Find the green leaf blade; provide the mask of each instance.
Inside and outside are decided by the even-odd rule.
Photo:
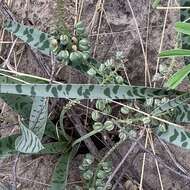
[[[30,116],[29,125],[29,129],[33,131],[36,136],[38,136],[39,139],[43,139],[42,138],[44,134],[45,128],[47,122],[48,116],[48,100],[46,98],[40,97],[36,96],[38,97],[35,97],[33,103],[31,112]]]
[[[175,49],[171,50],[168,50],[161,52],[159,56],[162,58],[178,57],[189,57],[190,55],[190,50],[184,49]]]
[[[189,64],[185,66],[177,72],[169,79],[165,85],[165,87],[167,87],[171,89],[175,89],[187,76],[190,72],[190,64]]]
[[[176,24],[176,31],[177,31],[184,34],[190,35],[190,23],[178,22]]]

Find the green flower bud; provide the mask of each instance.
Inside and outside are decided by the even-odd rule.
[[[116,52],[116,60],[120,60],[124,59],[124,57],[123,52]]]
[[[129,111],[130,111],[128,107],[124,106],[123,106],[120,111],[121,111],[121,113],[125,115],[129,113]]]
[[[112,131],[114,129],[114,125],[112,121],[106,121],[104,124],[105,129],[108,131]]]
[[[112,111],[112,107],[110,105],[106,105],[103,111],[105,114],[111,114]]]
[[[65,46],[66,45],[69,43],[69,37],[66,35],[61,35],[60,38],[60,43]]]
[[[81,51],[85,51],[89,50],[90,47],[88,46],[86,46],[79,44],[79,50]]]
[[[83,190],[82,187],[75,185],[74,189],[75,187],[75,190]],[[94,190],[93,188],[92,190]]]
[[[159,131],[164,133],[167,132],[167,125],[165,123],[161,123],[158,128],[159,128]]]
[[[107,103],[106,100],[97,100],[96,103],[96,108],[99,110],[103,111],[105,108]]]
[[[117,76],[116,78],[116,82],[120,84],[121,84],[125,81],[124,80],[122,76]]]
[[[104,183],[102,179],[103,178],[99,178],[97,179],[96,180],[96,184],[95,182],[96,186],[97,187],[101,187],[105,185],[102,183]]]
[[[108,162],[101,162],[100,167],[102,167],[103,170],[108,170],[106,169],[110,168],[110,163]]]
[[[165,97],[161,99],[161,103],[163,104],[168,102],[169,100],[169,99]]]
[[[85,32],[85,28],[83,27],[79,28],[76,28],[76,32],[78,36],[79,34],[79,36],[84,34]]]
[[[168,69],[167,65],[163,64],[160,64],[159,68],[159,72],[162,74],[163,74],[167,73]]]
[[[111,68],[114,66],[113,61],[113,59],[109,59],[111,60],[107,60],[105,63],[106,67]]]
[[[89,168],[87,166],[83,166],[83,164],[79,166],[79,170],[82,171],[87,171],[85,170]]]
[[[125,141],[127,138],[128,137],[126,133],[122,130],[123,131],[119,130],[119,136],[120,140]]]
[[[149,98],[147,99],[146,100],[146,105],[151,106],[153,105],[154,99],[153,98]]]
[[[82,51],[82,55],[84,60],[87,60],[90,56],[90,52],[88,51]]]
[[[57,56],[58,60],[60,61],[65,60],[63,61],[68,61],[69,59],[69,52],[67,50],[63,50],[59,52]]]
[[[92,68],[89,68],[91,69],[87,71],[87,74],[91,76],[95,76],[96,74],[96,70]]]
[[[99,170],[97,174],[97,177],[100,179],[102,179],[106,177],[106,173],[102,170]]]
[[[150,124],[151,120],[150,117],[144,117],[146,118],[142,118],[144,119],[142,120],[145,125],[148,124]]]
[[[95,124],[94,122],[93,129],[96,130],[102,130],[103,128],[103,124],[100,122],[96,122]]]
[[[80,21],[76,23],[75,28],[79,28],[84,27],[84,25],[82,21]]]
[[[85,159],[84,159],[87,164],[88,162],[88,165],[90,165],[94,162],[94,158],[93,155],[89,154],[86,154]]]
[[[161,100],[159,99],[155,99],[155,105],[158,106],[161,104]]]
[[[106,68],[105,64],[101,64],[99,68],[99,70],[102,74],[104,72]]]
[[[131,137],[136,138],[137,136],[137,132],[135,130],[130,130],[128,133],[130,138]]]
[[[155,82],[156,82],[163,78],[160,73],[156,73],[153,77],[152,81]]]
[[[79,45],[85,46],[89,46],[89,40],[86,38],[84,38],[79,41]]]
[[[83,173],[83,178],[86,180],[90,180],[93,176],[93,171],[89,170],[87,170],[87,171]]]
[[[105,187],[97,186],[96,190],[103,190],[104,188]]]
[[[98,121],[96,120],[100,119],[100,113],[96,110],[92,112],[91,116],[94,121]]]
[[[81,61],[82,61],[83,57],[81,53],[82,52],[77,51],[76,52],[72,52],[70,55],[70,59],[73,63],[77,63]]]

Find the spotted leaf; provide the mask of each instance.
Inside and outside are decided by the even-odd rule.
[[[186,131],[183,129],[175,127],[175,126],[170,125],[166,127],[166,131],[164,132],[163,132],[158,129],[156,132],[156,133],[159,137],[160,138],[165,141],[175,145],[181,147],[181,148],[190,149],[190,133]]]
[[[87,99],[141,99],[153,97],[162,97],[179,94],[180,93],[174,90],[160,89],[137,86],[118,85],[112,84],[103,85],[93,84],[64,84],[60,85],[54,84],[18,84],[1,84],[0,87],[0,94],[17,94],[31,96],[51,97],[62,98]]]

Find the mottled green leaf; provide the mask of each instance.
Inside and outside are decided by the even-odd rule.
[[[15,149],[20,152],[23,153],[37,153],[43,149],[44,149],[44,147],[41,143],[40,139],[30,130],[27,128],[21,123],[20,126],[21,131],[22,135],[17,138],[15,142]]]
[[[160,138],[165,141],[169,143],[173,144],[179,147],[186,149],[190,149],[190,133],[186,131],[183,129],[170,125],[166,127],[166,130],[167,131],[163,132],[158,129],[157,129],[156,133],[159,137]]]
[[[44,133],[47,120],[48,116],[48,99],[41,97],[37,97],[39,96],[35,97],[33,103],[31,113],[30,112],[29,129],[40,139],[42,139]]]
[[[175,117],[175,121],[178,123],[190,123],[190,105],[188,104],[186,104],[182,105],[184,104],[180,105],[177,107],[176,106],[175,113],[176,111]]]
[[[0,85],[0,93],[11,94],[16,94],[32,96],[50,97],[61,98],[87,99],[142,99],[152,97],[161,97],[178,94],[179,92],[172,90],[152,88],[137,86],[118,85],[112,84],[103,85],[95,84],[64,84],[60,85],[54,84],[49,85],[43,84],[4,84]]]
[[[48,34],[38,30],[32,27],[26,26],[17,22],[7,19],[4,24],[4,29],[12,33],[32,47],[37,49],[42,53],[46,55],[50,55],[49,42],[49,36]]]
[[[63,154],[59,159],[59,160],[57,164],[52,177],[51,188],[48,189],[52,190],[64,190],[66,189],[68,174],[69,167],[71,159],[71,152],[70,152]]]
[[[156,115],[164,112],[168,112],[167,111],[182,105],[188,103],[186,102],[190,100],[190,94],[188,93],[186,93],[173,99],[168,101],[169,102],[164,103],[160,105],[150,113],[154,115]]]

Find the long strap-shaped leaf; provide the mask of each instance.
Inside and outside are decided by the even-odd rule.
[[[190,72],[190,64],[188,64],[174,74],[167,82],[165,85],[165,87],[167,87],[171,89],[175,89],[189,74]]]
[[[51,188],[48,189],[50,190],[66,190],[67,184],[67,180],[69,173],[69,169],[70,163],[73,158],[76,154],[78,150],[78,146],[74,146],[71,151],[66,153],[66,154],[61,155],[58,162],[56,166],[52,177]]]
[[[52,179],[51,188],[48,189],[51,190],[64,190],[66,189],[67,181],[66,183],[68,176],[68,168],[71,160],[70,157],[71,152],[68,152],[64,154],[60,157],[53,174]]]
[[[33,28],[33,27],[26,26],[17,22],[7,19],[5,22],[4,27],[6,30],[14,34],[19,38],[23,40],[25,42],[29,44],[32,48],[36,48],[37,49],[42,53],[46,55],[50,55],[49,40],[49,35],[43,32]]]
[[[20,136],[16,139],[15,144],[15,149],[20,152],[25,153],[37,153],[43,149],[44,149],[44,147],[41,143],[40,139],[30,130],[27,128],[21,123],[20,128],[21,128],[22,136]]]
[[[42,97],[35,97],[33,103],[31,112],[30,116],[29,125],[29,129],[33,131],[36,136],[38,136],[39,139],[43,139],[42,138],[44,134],[46,124],[48,116],[48,100],[46,98]]]
[[[176,109],[176,114],[175,121],[178,123],[190,123],[190,105],[188,104],[184,104],[186,105],[179,105]]]
[[[170,126],[170,125],[166,127],[166,131],[164,132],[159,131],[159,130],[156,132],[159,137],[167,142],[168,142],[177,146],[182,147],[180,148],[190,149],[190,133],[182,129],[178,128],[174,126]]]
[[[65,84],[61,85],[53,84],[49,85],[45,84],[17,84],[19,85],[13,84],[3,84],[1,85],[0,86],[0,95],[1,93],[10,94],[16,94],[32,96],[49,97],[64,98],[87,99],[141,99],[149,97],[159,97],[172,95],[176,95],[177,91],[173,90],[161,89],[152,88],[148,88],[137,86],[118,85],[112,84],[107,85],[81,84]]]
[[[173,108],[175,108],[181,105],[186,104],[186,102],[190,100],[190,94],[188,93],[185,94],[180,96],[178,96],[178,97],[167,102],[163,104],[162,104],[151,112],[151,114],[155,115],[158,114],[165,112]]]

